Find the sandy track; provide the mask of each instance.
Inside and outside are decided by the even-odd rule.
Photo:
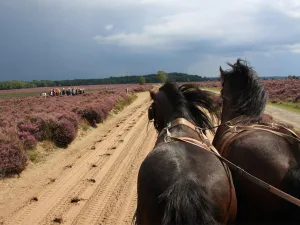
[[[130,224],[136,207],[136,183],[138,170],[142,161],[154,145],[157,135],[151,123],[148,127],[147,110],[150,104],[149,92],[138,94],[138,99],[119,114],[111,118],[98,128],[80,140],[76,140],[65,152],[53,155],[51,159],[41,166],[32,168],[24,171],[20,179],[5,180],[0,183],[1,210],[0,223],[2,218],[3,224],[23,225],[40,224],[58,224],[52,221],[56,218],[62,218],[64,224]],[[55,177],[55,182],[48,182],[47,177]],[[29,201],[33,197],[37,197],[38,201]],[[71,203],[72,198],[75,202]]]

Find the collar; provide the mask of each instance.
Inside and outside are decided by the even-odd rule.
[[[172,121],[173,122],[168,123],[167,127],[165,128],[159,133],[158,138],[168,132],[168,129],[170,129],[176,126],[180,125],[184,125],[189,127],[198,133],[199,133],[199,128],[192,123],[187,120],[183,118],[178,118]]]

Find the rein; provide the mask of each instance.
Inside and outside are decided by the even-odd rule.
[[[200,129],[188,121],[183,118],[179,118],[168,124],[167,127],[163,129],[160,133],[158,137],[159,137],[166,133],[164,140],[167,143],[172,141],[180,141],[191,144],[195,146],[209,150],[228,165],[230,168],[242,176],[270,192],[284,199],[289,202],[294,204],[300,207],[300,200],[282,191],[267,183],[252,175],[233,163],[226,159],[221,156],[217,150],[211,143],[202,131],[202,129]],[[169,129],[178,125],[184,125],[189,127],[196,131],[200,137],[203,142],[201,142],[192,138],[184,137],[175,137],[171,135]],[[275,132],[278,133],[280,132]]]

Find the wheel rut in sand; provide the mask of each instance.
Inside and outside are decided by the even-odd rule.
[[[62,220],[62,224],[130,224],[136,207],[136,183],[139,166],[145,157],[154,145],[157,135],[151,123],[148,127],[147,110],[150,104],[150,100],[148,92],[143,95],[140,94],[136,104],[128,115],[116,124],[112,124],[107,134],[94,140],[90,146],[88,146],[84,153],[69,167],[65,169],[55,181],[48,184],[40,192],[36,194],[38,201],[32,201],[19,210],[8,220],[3,224],[56,224]]]

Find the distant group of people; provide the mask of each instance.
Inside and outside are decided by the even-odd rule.
[[[81,94],[85,93],[85,89],[84,88],[80,88],[76,87],[77,88],[70,88],[70,87],[66,89],[64,87],[61,91],[59,88],[51,89],[50,88],[49,96],[58,96],[65,95],[69,96]]]

